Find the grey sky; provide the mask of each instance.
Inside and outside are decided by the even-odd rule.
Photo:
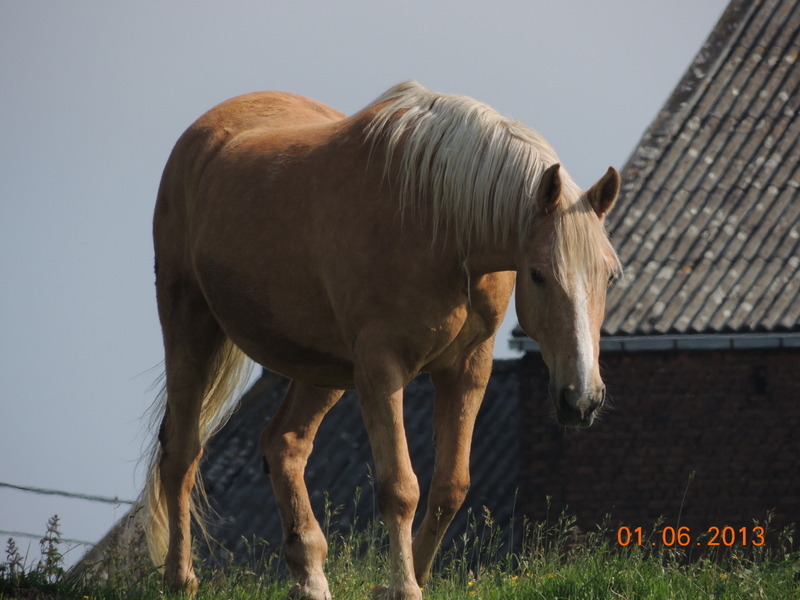
[[[434,90],[470,95],[542,132],[549,140],[576,181],[587,188],[612,164],[620,169],[727,5],[725,0],[595,0],[460,2],[309,1],[287,2],[0,2],[0,378],[0,481],[133,499],[143,481],[133,474],[145,437],[141,417],[155,396],[148,388],[159,372],[162,350],[152,284],[151,214],[161,171],[174,142],[185,128],[208,108],[231,96],[260,89],[280,89],[310,96],[351,114],[395,83],[413,77]],[[82,501],[30,495],[0,488],[0,529],[42,533],[48,516],[59,513],[66,538],[97,540],[125,510]],[[505,328],[497,354],[508,355]]]

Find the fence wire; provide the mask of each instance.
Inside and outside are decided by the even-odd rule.
[[[136,503],[135,501],[122,499],[118,497],[113,497],[75,493],[57,490],[33,487],[21,486],[8,483],[0,482],[0,487],[44,495],[54,495],[59,496],[113,504],[123,504],[132,505]]]
[[[17,485],[4,482],[0,482],[0,488],[6,488],[31,493],[43,495],[52,495],[118,505],[132,505],[136,503],[135,501],[105,496],[76,493],[58,490],[26,486]],[[22,537],[34,539],[40,539],[44,536],[24,532],[0,530],[0,535],[5,536],[18,537]],[[93,546],[95,542],[90,542],[82,540],[70,539],[62,538],[60,541],[65,543],[89,546]]]
[[[40,540],[44,538],[44,534],[37,535],[23,532],[0,530],[0,536],[21,537]],[[59,538],[59,542],[63,543],[88,546],[94,546],[95,542],[65,538]]]

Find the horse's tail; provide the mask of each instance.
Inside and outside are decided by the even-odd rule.
[[[199,427],[201,449],[218,429],[222,427],[229,417],[249,379],[253,364],[237,346],[227,339],[213,364],[208,385],[203,398]],[[169,533],[166,500],[160,476],[159,466],[163,454],[159,438],[155,435],[150,449],[146,483],[140,501],[144,508],[144,529],[150,555],[155,565],[163,566],[168,547]],[[190,508],[193,519],[201,535],[208,540],[208,501],[198,468],[196,472],[196,480],[190,500]],[[151,426],[156,432],[165,411],[167,400],[166,383],[164,380],[151,412]]]

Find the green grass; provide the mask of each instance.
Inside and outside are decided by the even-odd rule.
[[[791,531],[769,534],[778,541],[767,547],[723,547],[721,551],[691,561],[681,549],[632,545],[622,548],[605,525],[596,532],[576,536],[572,520],[564,515],[554,524],[535,524],[524,527],[526,534],[522,547],[513,553],[500,552],[503,533],[494,527],[489,512],[472,520],[473,525],[458,543],[438,558],[434,575],[422,594],[429,600],[558,599],[670,599],[800,599],[800,552],[793,552]],[[63,568],[57,519],[52,520],[40,545],[41,557],[36,563],[25,567],[12,539],[7,544],[5,561],[0,564],[0,598],[58,598],[83,600],[152,599],[163,596],[159,573],[143,561],[111,564],[107,582],[71,577]],[[334,600],[362,600],[369,597],[372,586],[388,582],[386,534],[380,521],[363,530],[332,536],[326,570]],[[291,583],[278,574],[280,556],[266,552],[264,544],[252,543],[245,564],[200,567],[198,573],[202,581],[197,600],[283,600]]]

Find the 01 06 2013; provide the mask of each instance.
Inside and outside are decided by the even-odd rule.
[[[656,546],[660,544],[667,547],[696,545],[701,546],[764,546],[766,532],[764,527],[758,526],[736,528],[731,526],[711,526],[697,535],[687,526],[676,527],[668,526],[664,527],[659,534],[645,540],[643,527],[632,528],[625,526],[620,526],[617,531],[617,541],[620,546],[628,546],[632,544]]]

